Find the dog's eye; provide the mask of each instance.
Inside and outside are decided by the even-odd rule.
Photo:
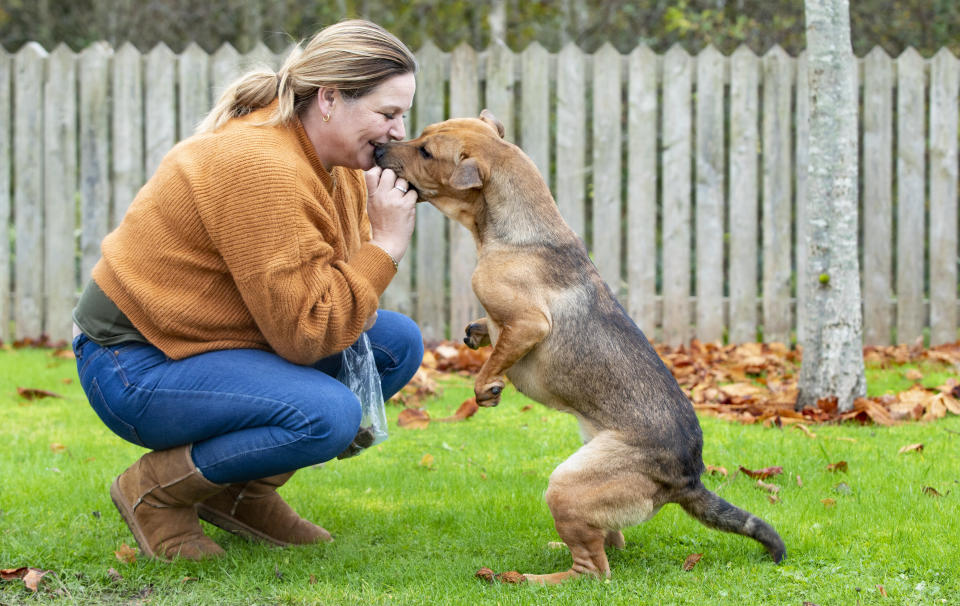
[[[420,146],[419,149],[420,155],[425,159],[430,159],[433,157],[432,156],[426,148],[425,146]]]

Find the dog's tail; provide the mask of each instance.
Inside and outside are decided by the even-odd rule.
[[[684,491],[677,501],[686,512],[706,526],[727,532],[735,533],[755,539],[765,547],[774,561],[779,563],[785,555],[785,544],[772,526],[760,518],[734,506],[707,489],[698,481],[696,485]]]

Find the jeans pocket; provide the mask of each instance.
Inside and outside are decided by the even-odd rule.
[[[134,444],[141,446],[145,446],[139,436],[135,428],[115,414],[106,401],[101,390],[96,377],[94,377],[90,383],[90,387],[87,393],[88,400],[98,416],[107,427],[121,438]]]

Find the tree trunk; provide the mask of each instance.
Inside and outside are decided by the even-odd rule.
[[[855,59],[851,44],[848,0],[804,0],[806,9],[809,97],[809,155],[807,183],[806,278],[798,287],[804,289],[805,301],[800,313],[803,352],[797,408],[815,405],[821,399],[835,397],[840,411],[852,410],[854,400],[865,395],[866,385],[862,349],[862,324],[858,251],[857,80]]]

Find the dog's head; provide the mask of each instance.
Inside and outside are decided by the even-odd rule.
[[[452,119],[429,126],[416,139],[400,142],[390,142],[377,147],[374,154],[377,164],[383,168],[389,168],[408,181],[418,192],[421,200],[429,201],[448,216],[464,223],[468,213],[472,217],[476,211],[467,207],[477,200],[491,174],[491,168],[508,146],[503,140],[504,126],[487,110],[483,110],[479,118]]]

